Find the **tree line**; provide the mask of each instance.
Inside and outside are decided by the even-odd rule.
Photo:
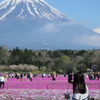
[[[100,50],[78,50],[80,51],[74,50],[42,50],[29,50],[26,48],[23,50],[22,50],[17,47],[12,50],[8,50],[8,49],[2,46],[0,48],[0,65],[4,67],[0,67],[0,70],[10,70],[14,71],[19,70],[23,71],[26,70],[30,71],[34,70],[45,71],[56,71],[58,73],[62,73],[66,72],[67,73],[72,71],[73,72],[81,71],[86,73],[87,69],[91,69],[95,71],[96,71],[100,70]],[[9,67],[12,65],[17,65],[15,66],[21,65],[23,65],[23,67],[19,66],[21,67],[18,69],[15,67]],[[31,66],[33,65],[35,67],[25,67],[24,64]]]

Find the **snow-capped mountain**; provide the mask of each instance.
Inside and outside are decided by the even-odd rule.
[[[17,46],[20,48],[25,49],[23,48],[34,49],[78,49],[88,49],[99,48],[100,46],[100,35],[99,35],[86,27],[75,21],[70,18],[53,7],[48,4],[43,0],[5,0],[0,3],[0,46],[7,44],[8,49],[12,49],[16,47]]]
[[[36,20],[41,20],[45,21],[43,20],[48,21],[46,20],[53,21],[69,21],[72,19],[68,17],[64,14],[59,11],[48,4],[43,0],[4,0],[4,1],[0,3],[0,20],[9,19],[16,19],[20,18],[25,19],[31,19],[29,18]]]

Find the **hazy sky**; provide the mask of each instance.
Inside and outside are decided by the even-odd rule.
[[[95,29],[96,31],[100,32],[100,0],[43,0],[52,6],[68,16],[74,20],[79,22],[80,23],[81,23],[87,27],[93,30]],[[2,1],[4,0],[0,0],[0,2]],[[99,29],[96,29],[97,28]]]

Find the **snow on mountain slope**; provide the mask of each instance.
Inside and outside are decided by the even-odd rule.
[[[72,20],[72,19],[68,17],[64,14],[59,11],[48,4],[43,0],[5,0],[1,2],[0,5],[0,20],[4,20],[10,18],[8,19],[12,18],[13,15],[13,19],[21,18],[24,19],[28,18],[37,19],[37,18],[40,19],[44,20],[45,19],[52,21],[68,21]]]

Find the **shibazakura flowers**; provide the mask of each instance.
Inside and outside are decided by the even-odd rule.
[[[64,92],[65,93],[68,91],[66,90],[58,90],[60,89],[56,90],[49,90],[43,89],[39,90],[35,89],[37,90],[33,89],[32,90],[26,89],[1,89],[0,92],[0,97],[1,99],[0,100],[66,100],[64,96]],[[100,100],[100,90],[95,90],[97,91],[93,90],[88,91],[90,92],[90,96],[95,98],[96,99]],[[70,95],[72,98],[72,90],[69,90]]]

